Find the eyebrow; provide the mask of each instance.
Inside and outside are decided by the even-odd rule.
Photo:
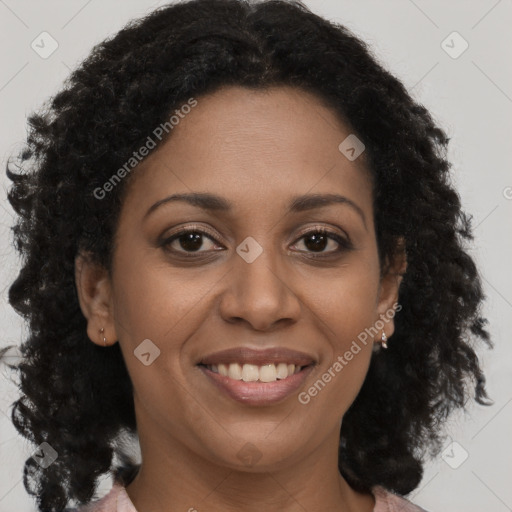
[[[209,193],[183,193],[181,194],[173,194],[158,201],[151,206],[144,216],[144,219],[161,206],[173,202],[185,202],[192,205],[207,211],[212,211],[229,212],[233,210],[233,203],[220,196]],[[365,228],[367,228],[365,215],[363,211],[357,204],[347,197],[337,194],[311,194],[293,197],[288,208],[288,213],[295,213],[307,211],[328,206],[334,204],[343,204],[348,206],[352,209],[362,218]]]

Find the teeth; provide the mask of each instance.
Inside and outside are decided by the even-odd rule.
[[[286,363],[279,363],[277,366],[276,371],[276,375],[278,379],[282,379],[287,378],[289,373],[288,371],[288,367]]]
[[[228,373],[228,377],[229,377],[236,380],[242,380],[243,375],[242,368],[238,363],[234,363],[229,365]]]
[[[263,382],[272,382],[277,380],[277,372],[276,368],[274,364],[269,364],[261,367],[259,371],[259,380]]]
[[[258,366],[250,364],[244,364],[242,368],[242,380],[245,382],[250,382],[257,381],[259,378],[259,373]]]
[[[277,380],[285,379],[299,372],[303,368],[292,364],[280,363],[276,365],[270,364],[259,366],[251,364],[245,364],[241,365],[237,363],[230,364],[208,365],[206,367],[212,371],[235,380],[242,380],[245,382],[273,382]]]

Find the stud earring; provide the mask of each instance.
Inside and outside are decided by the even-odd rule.
[[[388,348],[387,343],[386,344],[388,338],[387,337],[385,333],[386,332],[382,332],[381,341],[381,346],[383,349],[387,349]]]
[[[107,346],[106,339],[104,335],[103,336],[104,331],[104,328],[101,328],[99,332],[102,334],[103,338],[103,342],[105,347]]]

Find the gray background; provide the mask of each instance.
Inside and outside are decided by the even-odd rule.
[[[483,349],[480,353],[488,379],[488,389],[496,405],[486,408],[474,405],[467,416],[458,415],[451,420],[444,458],[440,456],[427,465],[424,479],[410,498],[429,511],[499,512],[512,510],[511,462],[512,383],[510,334],[512,330],[512,278],[509,268],[512,258],[512,186],[510,140],[512,129],[512,74],[510,66],[503,64],[510,58],[512,7],[510,0],[452,1],[393,0],[387,1],[310,0],[305,2],[314,12],[346,25],[372,45],[381,62],[404,82],[415,98],[429,108],[436,120],[451,136],[450,152],[455,182],[467,211],[473,215],[475,241],[472,253],[480,265],[488,298],[483,313],[488,317],[496,348],[492,351]],[[62,81],[95,44],[118,31],[130,18],[137,17],[166,2],[145,1],[83,0],[0,0],[0,106],[1,112],[0,135],[1,182],[0,213],[0,291],[0,345],[20,344],[27,331],[7,302],[7,288],[16,275],[19,263],[11,243],[9,227],[13,222],[13,212],[6,199],[8,181],[3,172],[7,157],[15,152],[26,135],[26,116],[60,88]],[[27,512],[36,510],[22,483],[22,465],[35,448],[18,435],[9,420],[11,404],[18,396],[8,370],[3,368],[0,380],[0,512]],[[30,47],[45,30],[59,43],[56,51],[45,60]],[[465,52],[453,59],[443,48],[442,43],[455,30],[470,44]],[[444,44],[453,47],[447,51],[459,53],[464,42],[451,35]],[[111,479],[104,478],[98,492],[100,496],[110,488]]]

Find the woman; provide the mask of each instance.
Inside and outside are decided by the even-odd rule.
[[[484,298],[477,267],[464,248],[472,230],[450,181],[446,135],[397,80],[376,61],[367,45],[342,26],[326,21],[295,1],[194,0],[164,7],[131,24],[93,50],[46,109],[30,118],[31,129],[18,171],[6,170],[13,183],[8,199],[20,217],[14,235],[24,266],[10,289],[9,303],[30,322],[30,335],[22,346],[21,397],[12,407],[15,427],[37,446],[37,453],[26,461],[25,485],[43,511],[62,511],[72,503],[81,511],[277,510],[410,511],[421,510],[405,498],[421,481],[425,454],[438,452],[442,439],[440,424],[469,398],[467,380],[473,383],[475,401],[486,404],[485,380],[472,344],[491,341],[479,309]],[[139,437],[142,463],[137,463],[124,452],[120,437],[127,432]],[[102,500],[94,499],[97,478],[112,470],[115,484]]]

